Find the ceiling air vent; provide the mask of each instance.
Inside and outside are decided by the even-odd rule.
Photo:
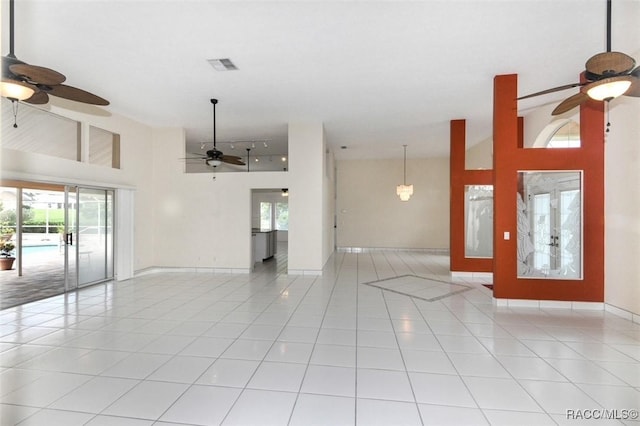
[[[216,71],[229,71],[238,70],[237,66],[228,58],[224,58],[220,59],[209,59],[208,61]]]

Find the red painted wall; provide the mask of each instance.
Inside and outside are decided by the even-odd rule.
[[[491,272],[493,268],[493,258],[465,258],[465,237],[464,232],[465,226],[464,207],[465,185],[493,185],[493,170],[465,170],[466,142],[466,120],[460,119],[450,121],[450,270],[461,272]]]
[[[589,101],[580,106],[581,147],[561,149],[527,149],[522,147],[522,127],[517,118],[517,75],[501,75],[494,78],[494,144],[493,148],[494,162],[493,180],[494,188],[494,298],[603,302],[604,298],[604,102]],[[517,230],[516,193],[518,189],[518,172],[529,170],[583,170],[583,280],[527,279],[517,279]],[[505,231],[511,232],[511,240],[504,240],[503,235]]]

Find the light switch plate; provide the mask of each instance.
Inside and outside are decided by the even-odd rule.
[[[504,234],[504,240],[510,240],[510,233],[509,231],[505,231]]]

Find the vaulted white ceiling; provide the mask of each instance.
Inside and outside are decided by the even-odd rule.
[[[520,95],[576,81],[588,57],[605,50],[605,0],[560,0],[390,1],[276,2],[153,0],[16,0],[16,57],[28,63],[52,68],[67,75],[67,83],[107,98],[112,102],[106,109],[153,126],[184,126],[189,141],[211,141],[211,97],[218,98],[218,140],[267,140],[275,142],[286,139],[287,123],[292,120],[323,121],[327,139],[339,158],[371,158],[402,157],[402,144],[409,144],[409,157],[448,155],[449,119],[466,118],[469,145],[491,136],[493,77],[498,74],[518,73]],[[640,52],[640,2],[636,0],[613,0],[613,49],[627,53]],[[521,111],[546,103],[556,102],[572,94],[571,90],[520,102]],[[206,60],[213,58],[231,58],[239,71],[216,72]],[[8,52],[8,1],[2,0],[2,55]]]

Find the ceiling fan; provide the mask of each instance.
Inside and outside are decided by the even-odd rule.
[[[109,101],[98,96],[78,88],[62,84],[67,79],[64,75],[49,68],[27,64],[16,57],[14,51],[14,0],[10,0],[10,36],[9,40],[10,46],[8,55],[2,57],[2,72],[1,95],[13,101],[22,101],[32,104],[46,104],[49,100],[49,95],[55,96],[83,103],[102,106],[109,105]]]
[[[239,156],[226,155],[217,149],[216,142],[216,105],[219,101],[216,99],[212,99],[210,100],[213,105],[213,149],[206,151],[206,155],[192,153],[192,155],[196,155],[197,157],[186,158],[189,159],[193,159],[204,160],[207,165],[215,167],[219,166],[224,163],[235,165],[246,165]]]
[[[559,115],[580,105],[589,99],[608,101],[622,95],[636,97],[640,97],[640,67],[634,68],[637,62],[626,53],[611,51],[611,0],[607,0],[607,51],[595,55],[588,59],[585,65],[584,75],[586,82],[573,83],[548,89],[518,98],[520,100],[577,87],[581,88],[578,93],[571,96],[564,100],[552,111],[552,115]]]

